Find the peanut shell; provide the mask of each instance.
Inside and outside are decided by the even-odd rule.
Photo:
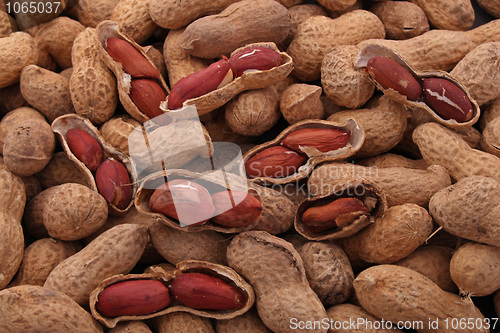
[[[110,21],[117,22],[121,31],[137,43],[140,44],[144,43],[158,28],[158,27],[149,14],[149,6],[152,0],[145,0],[141,1],[137,0],[120,0],[113,9],[110,17]]]
[[[25,66],[32,64],[36,64],[38,56],[35,40],[30,35],[24,32],[15,32],[9,35],[11,36],[0,38],[0,57],[2,60],[0,67],[0,88],[4,88],[19,82],[21,71]]]

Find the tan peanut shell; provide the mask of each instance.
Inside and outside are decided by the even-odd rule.
[[[32,64],[36,64],[38,56],[36,45],[34,39],[28,34],[24,32],[15,32],[9,35],[11,36],[0,38],[0,57],[2,61],[0,65],[0,88],[4,88],[19,82],[21,71],[25,66]]]
[[[158,333],[169,333],[188,332],[211,333],[216,333],[209,318],[202,317],[186,312],[173,312],[158,317],[152,318],[148,321],[153,329]]]
[[[442,289],[449,292],[455,292],[457,288],[450,275],[450,261],[452,257],[453,248],[435,245],[427,245],[425,246],[421,246],[405,258],[394,263],[396,265],[406,267],[414,270],[429,278]]]
[[[150,45],[143,47],[143,49],[146,54],[151,60],[160,73],[163,78],[167,77],[167,73],[165,61],[163,55],[161,46],[156,44],[157,45]]]
[[[248,72],[237,78],[228,84],[220,88],[199,97],[186,100],[182,106],[195,105],[199,116],[203,115],[220,107],[227,103],[235,96],[244,91],[264,88],[275,84],[286,78],[292,70],[293,66],[291,57],[284,52],[279,51],[275,43],[259,43],[249,44],[233,51],[232,55],[240,50],[251,47],[266,47],[279,53],[283,60],[283,64],[268,70]],[[167,105],[168,101],[168,95],[167,100],[161,104],[160,108],[165,111],[168,111]]]
[[[319,297],[323,304],[328,305],[339,304],[345,302],[351,295],[353,291],[353,286],[354,274],[349,259],[343,250],[337,244],[322,242],[308,242],[301,247],[299,253],[303,261],[307,277],[311,287]]]
[[[473,41],[476,47],[483,43],[494,42],[499,41],[498,33],[500,30],[500,22],[497,18],[496,20],[492,20],[476,27],[472,29],[465,31],[465,35],[472,41]]]
[[[298,4],[288,8],[291,18],[291,26],[289,34],[283,43],[288,46],[293,39],[297,32],[299,24],[304,21],[310,17],[315,16],[328,16],[325,10],[321,5],[308,3],[306,4]]]
[[[425,78],[442,78],[451,82],[463,91],[472,104],[473,114],[470,120],[463,122],[457,122],[455,119],[445,120],[421,99],[415,101],[407,99],[408,98],[391,88],[385,89],[375,80],[373,81],[377,88],[390,98],[398,102],[411,107],[422,109],[428,112],[434,120],[448,127],[454,128],[463,127],[469,127],[478,121],[480,114],[480,109],[478,104],[462,81],[443,71],[433,71],[417,72],[405,62],[401,56],[389,48],[375,44],[364,46],[361,50],[355,65],[362,68],[366,67],[368,60],[375,56],[385,56],[395,61],[408,71],[412,76],[418,80]]]
[[[148,326],[144,322],[140,321],[132,321],[128,322],[123,322],[119,323],[113,328],[108,331],[110,333],[128,333],[132,332],[137,333],[152,333],[152,332]]]
[[[25,249],[21,265],[14,279],[9,286],[28,285],[35,285],[42,286],[52,269],[59,263],[77,252],[77,248],[74,243],[62,241],[51,238],[42,238],[32,243]]]
[[[128,273],[134,267],[141,256],[148,239],[148,233],[146,228],[142,226],[133,224],[125,224],[116,226],[102,234],[80,251],[64,260],[53,269],[49,275],[44,285],[45,288],[62,292],[71,297],[74,301],[83,306],[88,305],[89,297],[90,293],[95,289],[102,280],[114,275]]]
[[[5,138],[3,150],[3,154],[5,165],[14,173],[20,176],[31,176],[45,168],[51,159],[55,149],[55,136],[46,120],[34,119],[27,119],[16,125]]]
[[[437,224],[443,227],[444,230],[454,235],[481,243],[497,246],[500,239],[500,230],[498,226],[498,215],[500,210],[500,206],[498,203],[500,199],[500,185],[498,181],[492,178],[481,176],[469,176],[458,181],[454,184],[437,192],[431,199],[429,205],[429,211]]]
[[[42,46],[46,47],[51,56],[62,69],[68,68],[73,66],[71,54],[72,52],[72,46],[77,35],[81,33],[86,28],[79,22],[67,17],[61,16],[50,21],[40,26],[40,28],[35,35],[37,39],[40,39]]]
[[[136,128],[142,125],[128,115],[120,115],[112,118],[103,124],[99,129],[100,132],[104,140],[112,146],[127,155],[129,155],[128,140],[129,136],[135,128]]]
[[[254,289],[256,297],[256,307],[260,317],[265,325],[275,333],[294,332],[290,324],[293,317],[296,321],[320,320],[326,316],[326,311],[318,297],[310,287],[301,257],[291,244],[279,238],[262,231],[248,231],[235,236],[228,247],[227,256],[229,266],[233,268],[247,280]],[[326,333],[327,329],[316,329],[316,333]]]
[[[356,0],[320,0],[317,2],[329,10],[338,11],[342,11],[352,6],[356,3]]]
[[[79,22],[85,26],[94,28],[102,21],[109,19],[111,15],[113,9],[120,0],[79,0],[69,12],[70,15],[75,17]]]
[[[374,14],[378,16],[384,25],[386,33],[386,37],[390,39],[394,39],[398,40],[411,38],[422,34],[430,29],[427,17],[422,9],[417,5],[411,2],[387,1],[382,1],[380,2],[373,3],[370,9]]]
[[[295,36],[286,52],[292,57],[294,64],[294,68],[293,75],[303,81],[312,81],[320,78],[320,70],[322,59],[333,47],[341,45],[354,45],[364,40],[372,38],[385,38],[385,31],[382,23],[375,14],[365,10],[356,10],[342,15],[335,19],[322,16],[314,16],[301,23]]]
[[[259,333],[272,333],[264,324],[258,315],[255,307],[253,307],[243,314],[231,319],[217,320],[215,325],[217,333],[231,333],[236,332]]]
[[[127,112],[136,120],[141,123],[148,121],[150,118],[143,113],[139,109],[132,101],[129,96],[131,80],[131,76],[123,70],[121,63],[117,62],[106,52],[107,38],[116,38],[127,41],[129,43],[135,48],[156,68],[153,62],[146,53],[142,47],[130,37],[125,34],[119,27],[118,23],[111,21],[103,21],[96,27],[97,39],[97,47],[101,58],[108,68],[113,72],[116,79],[119,98],[121,103]],[[158,83],[167,95],[170,91],[164,79],[160,76],[155,82]]]
[[[465,141],[450,130],[437,123],[426,123],[417,127],[413,133],[413,140],[418,146],[424,159],[430,164],[437,164],[447,169],[451,177],[456,180],[475,175],[480,175],[493,178],[500,182],[500,158],[485,152],[470,147]]]
[[[23,228],[21,225],[21,221],[23,214],[26,200],[26,196],[23,183],[21,179],[8,170],[2,160],[0,163],[0,221],[0,227],[2,231],[0,235],[0,289],[3,289],[11,280],[20,266],[24,250],[24,241]]]
[[[69,159],[76,164],[81,171],[86,175],[86,179],[92,190],[98,192],[98,190],[94,175],[73,153],[69,147],[66,138],[67,132],[71,129],[76,128],[84,130],[90,134],[101,146],[104,154],[104,158],[113,158],[119,161],[126,167],[130,177],[132,188],[132,196],[134,196],[137,188],[136,182],[137,178],[134,162],[130,157],[116,149],[105,141],[97,128],[87,119],[78,115],[69,114],[57,118],[52,124],[52,129],[57,135]],[[125,213],[133,204],[133,198],[125,209],[120,209],[109,202],[109,212],[116,215]]]
[[[362,271],[354,281],[354,286],[357,297],[363,308],[375,316],[391,321],[422,321],[423,325],[417,331],[424,333],[484,333],[489,332],[483,326],[470,328],[465,327],[454,329],[450,326],[446,329],[445,319],[458,318],[470,318],[484,321],[484,317],[471,301],[465,301],[458,295],[446,292],[429,279],[419,273],[408,268],[391,265],[377,265]],[[435,329],[429,328],[429,321],[438,321],[439,327]]]
[[[306,199],[300,203],[295,216],[294,225],[298,233],[310,240],[320,241],[337,239],[351,236],[373,223],[379,218],[383,217],[387,209],[387,202],[385,193],[376,184],[360,179],[362,180],[349,180],[345,182],[337,182],[321,195]],[[348,198],[348,197],[360,199],[369,210],[369,215],[362,215],[344,227],[320,232],[313,232],[303,223],[302,218],[303,214],[309,207],[317,205],[327,204],[340,198]]]
[[[430,23],[433,27],[438,29],[459,30],[467,30],[471,28],[474,22],[475,14],[470,0],[465,0],[447,1],[437,2],[430,0],[411,0],[411,2],[418,5],[425,13]]]
[[[286,136],[296,130],[311,128],[329,128],[350,131],[350,139],[346,146],[335,150],[323,153],[313,147],[301,146],[301,152],[307,155],[308,158],[306,164],[302,165],[294,174],[285,177],[275,178],[263,176],[251,178],[251,180],[259,183],[270,184],[285,184],[297,181],[306,178],[313,170],[318,165],[324,162],[343,160],[353,156],[362,146],[365,139],[365,135],[363,130],[355,120],[349,119],[341,123],[319,120],[304,120],[287,127],[274,139],[265,143],[256,146],[249,151],[244,155],[240,170],[241,174],[245,174],[244,165],[248,160],[258,153],[270,147],[279,146]]]
[[[421,159],[416,160],[405,157],[401,155],[391,153],[387,153],[363,159],[358,161],[358,164],[364,166],[375,166],[381,168],[396,167],[400,167],[416,169],[428,169],[429,165],[425,160]]]
[[[0,330],[4,332],[18,333],[27,332],[42,332],[52,333],[68,331],[86,333],[102,333],[104,328],[85,310],[68,296],[61,292],[49,290],[40,286],[26,286],[17,286],[0,291],[0,303],[6,305],[0,313]]]
[[[349,257],[358,258],[358,257],[367,262],[381,264],[393,263],[406,257],[426,241],[432,232],[433,228],[432,218],[427,210],[415,204],[404,204],[391,207],[386,211],[384,216],[380,217],[373,223],[354,235],[341,240],[340,244]]]
[[[194,232],[186,232],[172,228],[157,220],[149,229],[151,240],[157,252],[170,263],[175,264],[185,260],[199,260],[223,265],[227,265],[226,254],[226,250],[228,243],[225,237],[213,230],[206,230]]]
[[[149,7],[151,0],[120,0],[114,7],[110,17],[110,21],[117,22],[122,32],[137,43],[142,44],[159,28],[150,16]]]
[[[262,217],[262,212],[260,217],[251,223],[245,226],[235,227],[231,227],[219,225],[210,220],[206,223],[201,225],[194,224],[188,225],[183,225],[178,221],[163,214],[154,212],[150,206],[150,199],[155,189],[172,180],[177,179],[185,179],[194,181],[207,189],[212,194],[220,191],[229,190],[234,190],[247,191],[254,196],[262,203],[259,191],[260,186],[255,186],[244,178],[240,178],[238,182],[233,182],[229,189],[225,182],[225,174],[216,171],[211,174],[201,174],[192,172],[185,170],[174,170],[162,171],[152,174],[144,179],[136,194],[135,201],[135,205],[139,212],[147,214],[156,218],[163,223],[172,228],[182,231],[194,232],[208,230],[226,233],[235,233],[252,229],[259,221]]]
[[[463,245],[454,252],[450,264],[450,273],[453,280],[459,288],[462,295],[479,296],[485,296],[493,294],[496,290],[500,289],[499,277],[500,273],[500,249],[496,246],[482,244],[470,242]]]
[[[488,42],[480,45],[468,53],[453,69],[449,74],[462,84],[465,89],[469,92],[471,96],[480,106],[488,103],[500,97],[500,87],[494,83],[500,79],[500,75],[496,69],[500,57],[500,42]]]
[[[265,42],[280,43],[287,37],[290,30],[291,22],[290,15],[286,7],[273,0],[242,0],[229,5],[219,13],[199,18],[187,26],[180,41],[180,45],[188,54],[203,58],[214,58],[229,54],[236,49],[252,43]]]
[[[26,177],[21,177],[22,180],[24,184],[26,194],[26,198],[27,202],[29,201],[35,196],[43,190],[41,185],[37,178],[34,176],[28,176]]]
[[[102,124],[113,116],[118,103],[118,94],[116,80],[113,74],[101,59],[98,49],[98,42],[96,39],[96,30],[93,28],[87,28],[76,37],[72,51],[73,72],[70,79],[70,91],[72,100],[76,113],[87,118],[95,124]]]
[[[482,111],[481,117],[479,123],[481,130],[485,131],[484,130],[488,123],[492,121],[496,118],[500,118],[500,98],[493,101],[487,106],[485,107],[483,113]]]
[[[325,163],[317,167],[311,174],[308,181],[308,188],[311,195],[318,196],[326,194],[337,183],[355,179],[363,178],[376,184],[386,196],[388,207],[409,203],[414,203],[426,207],[433,194],[451,184],[451,179],[446,169],[438,165],[432,165],[425,170],[412,169],[400,167],[383,168],[371,167],[365,167],[352,164],[334,162],[332,163]]]
[[[36,119],[45,120],[44,116],[36,110],[30,107],[20,107],[8,112],[0,121],[0,153],[4,154],[3,153],[3,145],[6,137],[10,132],[11,130],[15,128],[17,124],[21,123],[25,120],[30,119]]]
[[[88,186],[90,186],[87,175],[78,167],[74,161],[70,160],[65,152],[61,151],[54,154],[45,168],[36,174],[36,177],[39,181],[42,187],[46,189],[50,187],[60,185],[66,183],[76,183]]]
[[[179,311],[191,313],[198,316],[219,319],[230,319],[242,314],[249,310],[254,305],[255,297],[252,286],[245,281],[239,274],[229,267],[208,262],[193,260],[189,260],[178,263],[175,271],[164,271],[158,267],[153,273],[116,275],[103,280],[92,292],[90,296],[90,308],[93,316],[107,327],[112,328],[120,321],[141,320],[152,318]],[[196,273],[202,273],[217,277],[234,286],[244,294],[243,305],[240,309],[234,310],[200,310],[191,308],[178,303],[174,303],[159,311],[151,314],[134,316],[126,315],[114,317],[106,317],[99,313],[96,307],[100,293],[108,286],[121,281],[146,279],[147,280],[157,280],[162,281],[167,284],[177,277],[185,273]]]
[[[496,156],[500,158],[500,118],[495,118],[486,125],[483,131],[480,144],[483,151],[487,152]]]
[[[322,89],[320,86],[296,83],[289,86],[282,92],[280,99],[280,110],[282,115],[289,124],[293,124],[302,120],[311,119],[323,119],[324,115],[324,106],[320,99],[322,93]]]
[[[59,240],[72,241],[81,239],[90,235],[99,229],[106,221],[108,214],[108,205],[105,199],[100,195],[86,186],[80,184],[66,183],[46,190],[37,195],[28,205],[24,220],[36,220],[30,223],[42,224],[49,236]]]
[[[380,318],[378,318],[368,312],[360,306],[347,303],[335,305],[327,309],[327,317],[337,323],[341,323],[359,320],[363,319],[366,325],[354,325],[354,327],[346,325],[338,330],[336,328],[336,333],[386,333],[402,333],[402,331],[398,329],[392,329],[376,328],[376,322],[380,321]]]
[[[451,70],[464,56],[477,45],[469,38],[465,32],[436,29],[432,29],[421,35],[405,40],[371,39],[364,40],[357,44],[358,47],[362,48],[368,45],[373,44],[384,46],[392,50],[401,56],[407,64],[416,70],[423,71],[431,70],[434,71],[440,70],[447,71]]]
[[[14,84],[4,88],[0,88],[0,114],[4,115],[8,112],[21,107],[29,106],[27,102],[24,99],[20,91],[20,84]]]
[[[171,87],[173,87],[180,79],[205,68],[209,65],[209,59],[204,59],[192,56],[186,53],[186,51],[180,47],[179,42],[182,37],[183,29],[170,30],[164,42],[163,51],[164,60],[168,73],[168,79]]]
[[[371,98],[375,90],[375,86],[367,73],[363,70],[354,66],[355,58],[359,55],[360,48],[354,45],[340,45],[331,49],[324,57],[321,63],[321,83],[325,94],[328,99],[336,105],[351,108],[361,108]]]
[[[243,136],[259,136],[270,130],[279,120],[281,116],[279,109],[280,97],[274,86],[270,86],[266,88],[245,91],[237,95],[224,106],[224,110],[225,122],[232,131]]]
[[[500,18],[500,5],[498,2],[485,0],[478,0],[477,2],[479,6],[489,14],[496,18]]]
[[[220,12],[228,6],[236,2],[235,0],[218,0],[214,1],[192,0],[186,1],[180,4],[172,0],[151,0],[149,7],[149,13],[154,22],[164,29],[171,29],[169,30],[179,29],[186,26],[197,19],[203,16],[210,15]]]
[[[69,80],[61,75],[39,67],[35,65],[29,65],[22,70],[20,78],[20,86],[23,96],[30,105],[45,115],[50,124],[59,116],[66,114],[75,112],[73,106],[69,90]]]
[[[388,151],[393,148],[402,140],[404,132],[407,126],[408,113],[403,105],[385,96],[381,96],[371,101],[371,105],[361,109],[346,110],[335,113],[326,119],[329,121],[341,123],[349,119],[354,119],[365,132],[365,141],[359,150],[354,154],[354,158],[361,158],[379,155]]]
[[[15,19],[11,16],[4,9],[0,11],[0,38],[7,37],[12,33],[18,31],[18,27]]]

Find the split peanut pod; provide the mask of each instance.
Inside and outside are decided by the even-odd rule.
[[[295,218],[295,229],[303,236],[310,240],[314,240],[318,241],[336,239],[350,236],[372,223],[379,217],[383,216],[387,208],[387,201],[385,195],[378,186],[371,182],[364,181],[351,181],[335,184],[332,188],[330,192],[319,196],[304,200],[299,206]]]
[[[157,172],[145,178],[137,192],[135,200],[135,205],[140,212],[156,217],[163,223],[178,230],[193,232],[205,230],[212,230],[225,233],[236,233],[251,229],[270,216],[262,213],[263,207],[267,206],[263,200],[260,191],[261,187],[250,183],[245,178],[229,179],[229,175],[216,172],[209,174],[203,174],[182,170],[169,170],[162,172]]]
[[[355,154],[361,147],[365,138],[365,134],[362,128],[353,119],[349,119],[343,124],[320,120],[305,120],[294,124],[285,129],[273,140],[254,147],[244,155],[240,170],[241,174],[246,174],[249,179],[261,183],[284,184],[300,180],[308,176],[316,165],[328,161],[334,161],[346,159]]]
[[[89,184],[91,189],[99,193],[105,198],[108,203],[110,213],[116,215],[124,214],[132,206],[136,188],[136,181],[135,168],[131,159],[126,155],[116,149],[105,141],[98,130],[90,121],[85,118],[75,114],[69,114],[58,117],[52,124],[52,129],[58,136],[65,152],[70,160],[74,162],[77,166],[85,175]]]
[[[265,88],[281,81],[287,77],[292,70],[293,66],[291,57],[284,52],[280,52],[275,43],[254,43],[235,50],[229,59],[225,58],[217,62],[217,66],[212,65],[200,71],[193,74],[191,78],[187,77],[178,81],[171,91],[180,90],[179,94],[189,96],[189,90],[196,90],[196,93],[189,98],[185,100],[181,104],[169,102],[170,95],[166,101],[161,105],[161,109],[165,111],[172,111],[168,106],[180,107],[190,105],[195,105],[200,116],[216,109],[224,105],[235,96],[244,91]],[[256,55],[249,70],[238,76],[238,70],[241,69],[241,64],[235,60],[241,53],[248,54],[255,53]],[[258,49],[268,49],[279,55],[282,61],[276,66],[265,66],[274,62],[269,57],[270,52],[254,52]],[[227,84],[222,80],[229,71],[233,73],[233,77]],[[230,67],[236,69],[234,72]],[[190,82],[192,77],[194,82]]]
[[[117,23],[110,21],[103,21],[97,27],[97,34],[99,49],[102,59],[109,68],[116,76],[120,101],[128,113],[136,120],[142,123],[163,114],[159,107],[160,103],[166,98],[170,91],[165,81],[152,61],[140,45],[120,31]]]
[[[386,95],[396,101],[405,105],[422,109],[429,113],[434,120],[448,127],[454,128],[472,126],[480,117],[480,108],[467,89],[447,72],[443,71],[431,71],[419,72],[410,67],[397,53],[386,47],[374,44],[370,44],[362,49],[356,61],[355,66],[365,68],[374,84]]]
[[[96,289],[90,294],[90,307],[93,317],[110,328],[115,327],[118,322],[153,318],[174,312],[188,312],[202,317],[220,319],[230,319],[243,314],[253,306],[255,299],[253,288],[237,273],[230,267],[208,262],[195,260],[186,260],[177,264],[175,270],[164,270],[160,267],[152,268],[150,273],[138,274],[116,275],[102,281]]]

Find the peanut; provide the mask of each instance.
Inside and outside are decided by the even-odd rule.
[[[262,206],[260,202],[256,197],[249,193],[235,190],[229,190],[212,194],[212,199],[215,210],[213,220],[215,223],[226,226],[235,227],[245,226],[254,223],[260,215],[262,210]]]
[[[163,114],[163,112],[160,108],[160,103],[166,99],[166,94],[159,84],[152,80],[148,79],[133,79],[130,84],[130,94],[129,96],[132,101],[143,114],[152,119]]]
[[[330,128],[305,128],[303,129],[299,129],[292,132],[286,136],[281,143],[284,146],[295,151],[300,152],[302,151],[301,147],[313,147],[322,152],[329,152],[346,146],[350,139],[350,132],[345,130]]]
[[[369,211],[362,201],[356,198],[341,198],[333,201],[328,204],[321,206],[313,206],[309,208],[303,213],[302,220],[305,225],[314,232],[322,232],[336,227],[341,228],[348,225],[361,216],[367,214]]]
[[[96,306],[97,311],[102,315],[107,317],[130,316],[135,316],[149,314],[159,311],[170,305],[171,301],[169,290],[164,283],[158,280],[125,280],[108,286],[99,294]]]
[[[77,158],[81,161],[92,171],[96,171],[99,166],[102,162],[103,158],[103,153],[102,149],[100,145],[95,138],[86,131],[78,128],[74,128],[69,130],[66,134],[66,140],[70,149]]]
[[[173,297],[184,305],[194,309],[221,310],[232,310],[239,309],[243,306],[244,298],[243,293],[219,278],[200,273],[184,273],[174,279],[169,285],[169,289]]]
[[[283,146],[273,146],[275,147],[268,148],[255,155],[245,163],[245,169],[248,177],[267,177],[276,178],[289,176],[295,173],[299,168],[306,161],[307,157]]]
[[[113,205],[119,209],[123,210],[131,203],[132,195],[132,184],[130,180],[129,174],[125,166],[120,162],[113,158],[109,158],[97,167],[95,178],[98,189],[107,202]]]
[[[148,78],[152,79],[159,78],[160,72],[141,54],[129,43],[127,41],[117,38],[108,38],[106,41],[106,50],[114,60],[121,63],[125,72],[129,74],[134,78]]]
[[[248,47],[240,50],[232,54],[229,60],[230,67],[235,77],[239,77],[248,71],[259,71],[271,69],[271,68],[282,65],[284,62],[280,55],[276,52],[266,47]]]

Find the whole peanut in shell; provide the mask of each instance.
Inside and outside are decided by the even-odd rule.
[[[158,27],[149,14],[149,6],[151,2],[150,0],[141,1],[135,0],[120,0],[113,9],[111,15],[110,20],[118,23],[121,31],[135,41],[140,44],[144,43],[158,28]]]
[[[30,176],[44,169],[51,159],[55,149],[55,137],[50,126],[45,120],[33,119],[28,119],[20,123],[7,135],[4,142],[3,155],[6,166],[14,173],[20,176]]]
[[[109,333],[128,333],[132,332],[137,333],[152,333],[151,329],[142,321],[130,321],[126,322],[122,322],[118,323],[115,327],[109,330]]]
[[[227,254],[228,264],[249,281],[255,290],[257,311],[265,325],[273,331],[278,333],[293,332],[290,323],[290,319],[303,320],[320,320],[326,316],[326,312],[322,304],[308,283],[302,259],[290,243],[264,232],[258,231],[242,232],[234,238],[228,248]],[[316,329],[308,331],[326,333],[327,329]],[[284,284],[288,288],[281,288]]]
[[[230,333],[237,332],[260,333],[272,333],[264,324],[258,315],[254,307],[248,311],[241,315],[232,319],[222,320],[217,320],[215,327],[217,333]]]
[[[182,312],[175,312],[150,319],[149,322],[154,330],[159,333],[169,333],[188,332],[211,333],[216,333],[209,318],[204,318],[190,313]]]
[[[13,110],[9,112],[1,119],[0,124],[0,153],[4,154],[3,153],[3,145],[6,137],[10,132],[18,124],[22,122],[27,119],[36,119],[45,120],[44,116],[38,111],[30,107],[21,107]]]
[[[302,246],[299,252],[304,264],[308,280],[312,288],[321,300],[323,304],[328,305],[339,304],[345,302],[351,295],[353,291],[352,283],[354,279],[354,274],[349,259],[343,250],[336,244],[317,242],[308,242]]]
[[[28,34],[24,32],[16,32],[7,37],[0,38],[0,57],[2,61],[0,65],[0,88],[4,88],[19,82],[21,71],[25,66],[32,64],[36,64],[38,56],[36,45],[34,39]]]
[[[92,316],[73,300],[68,296],[61,292],[47,289],[40,286],[26,286],[17,286],[0,291],[0,302],[3,306],[3,310],[0,313],[0,330],[4,332],[18,333],[29,332],[45,332],[49,333],[64,332],[103,333],[103,328]]]
[[[481,244],[473,242],[468,242],[460,247],[454,252],[450,262],[450,273],[453,280],[459,288],[461,295],[478,296],[485,296],[493,294],[496,290],[500,289],[500,285],[498,276],[500,275],[500,249],[496,246]]]
[[[279,43],[287,37],[291,26],[290,14],[284,6],[273,0],[243,0],[230,5],[218,14],[203,17],[196,20],[187,26],[180,41],[180,45],[188,54],[203,58],[215,58],[221,55],[227,55],[236,49],[251,43],[262,42],[270,42]]]
[[[26,285],[34,285],[43,286],[47,277],[55,266],[65,259],[73,255],[77,252],[77,248],[76,244],[58,240],[51,238],[42,238],[32,243],[25,249],[21,265],[16,275],[15,279],[11,282],[10,286]]]
[[[475,14],[470,0],[444,1],[437,3],[431,0],[411,0],[412,3],[416,4],[423,9],[431,25],[437,29],[460,30],[467,30],[471,28],[474,22]]]
[[[142,226],[133,224],[117,225],[100,235],[79,252],[63,261],[52,270],[47,279],[44,285],[45,288],[62,292],[66,294],[77,303],[81,305],[88,305],[90,293],[95,289],[100,282],[106,278],[114,275],[128,273],[136,264],[140,258],[148,240],[148,236],[147,229]]]
[[[53,156],[45,168],[36,174],[36,177],[40,182],[43,188],[47,189],[47,188],[67,183],[76,183],[88,186],[88,182],[87,177],[77,165],[71,160],[67,156],[66,152],[56,152]]]
[[[384,25],[387,38],[394,39],[406,39],[417,36],[429,30],[430,28],[427,18],[423,10],[417,5],[411,2],[387,1],[382,1],[371,4],[370,10],[376,14],[380,18]]]
[[[357,297],[362,307],[372,314],[385,320],[394,321],[402,320],[417,321],[421,320],[424,324],[418,331],[424,333],[432,332],[437,333],[485,333],[490,330],[478,327],[454,329],[441,324],[437,329],[433,329],[428,326],[429,320],[433,321],[437,320],[442,324],[446,318],[472,318],[472,320],[484,320],[484,317],[471,301],[463,301],[459,295],[446,292],[430,280],[421,274],[408,268],[391,265],[377,265],[362,271],[354,281],[354,286]]]
[[[3,162],[0,162],[0,196],[1,200],[0,219],[0,226],[3,231],[0,235],[0,264],[0,288],[4,288],[14,276],[18,269],[22,259],[24,248],[24,240],[23,229],[21,222],[26,200],[26,196],[22,180],[17,176],[10,172]]]

